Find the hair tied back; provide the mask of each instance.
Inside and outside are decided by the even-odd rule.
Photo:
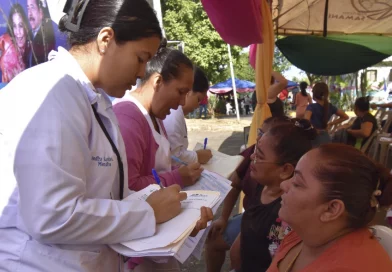
[[[66,17],[65,28],[70,31],[75,32],[79,31],[81,22],[85,11],[88,4],[90,0],[67,0],[67,1],[64,7],[63,12],[66,13]]]

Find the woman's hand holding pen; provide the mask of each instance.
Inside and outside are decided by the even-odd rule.
[[[174,185],[167,187],[154,192],[145,200],[153,208],[155,216],[156,223],[163,223],[173,218],[179,214],[181,210],[181,202],[187,198],[187,194],[183,192],[180,192],[181,189],[179,185]]]
[[[196,151],[198,159],[198,161],[200,164],[204,164],[208,162],[212,157],[212,153],[211,150],[205,149],[201,149]]]
[[[188,164],[190,165],[180,167],[178,170],[182,180],[183,184],[184,187],[189,186],[195,184],[200,177],[203,170],[204,170],[199,163],[195,163],[191,164]]]

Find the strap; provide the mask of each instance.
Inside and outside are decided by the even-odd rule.
[[[113,151],[115,154],[117,158],[119,170],[120,180],[120,191],[119,189],[120,195],[120,200],[122,200],[124,195],[124,172],[122,160],[118,150],[116,146],[112,140],[107,130],[102,121],[102,120],[97,112],[96,108],[92,105],[92,107],[95,117],[104,133],[109,142],[111,146]]]

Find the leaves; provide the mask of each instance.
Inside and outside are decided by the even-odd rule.
[[[200,66],[206,73],[212,83],[216,83],[225,80],[230,77],[229,58],[227,48],[227,44],[223,41],[210,22],[206,13],[204,10],[200,0],[162,0],[163,23],[168,40],[176,40],[185,42],[185,54],[193,61],[195,65]],[[249,64],[249,53],[244,53],[242,47],[232,46],[231,50],[236,78],[255,81],[255,73],[253,69]],[[280,72],[288,70],[291,65],[279,50],[275,47],[274,69]]]

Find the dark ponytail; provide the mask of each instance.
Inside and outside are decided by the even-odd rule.
[[[315,99],[323,101],[323,127],[324,129],[328,127],[327,126],[330,116],[329,115],[329,89],[327,84],[322,82],[320,82],[315,84],[312,91]]]
[[[306,89],[307,89],[308,85],[308,83],[306,82],[301,82],[299,86],[300,86],[301,94],[306,97],[307,96],[308,96]]]
[[[312,126],[308,120],[300,119],[293,119],[288,123],[279,124],[274,126],[268,131],[266,135],[272,136],[274,141],[274,151],[278,158],[279,163],[284,164],[289,163],[295,166],[298,162],[300,158],[312,148],[311,140],[314,140],[317,135],[317,132]]]
[[[327,202],[336,199],[342,200],[348,214],[348,227],[356,229],[366,227],[373,219],[377,211],[378,204],[383,207],[389,207],[392,203],[392,177],[389,170],[374,161],[352,146],[341,144],[325,144],[317,148],[319,155],[318,164],[313,170],[314,175],[321,183],[323,187],[323,196]]]
[[[161,75],[164,82],[168,82],[173,79],[181,77],[181,70],[185,67],[189,68],[193,70],[193,65],[190,59],[180,51],[175,49],[167,48],[167,40],[163,39],[156,55],[153,56],[147,64],[144,77],[142,78],[141,83],[143,86],[155,72]]]
[[[65,11],[73,14],[67,14],[62,17],[59,23],[59,30],[68,34],[68,42],[71,46],[77,46],[84,45],[95,40],[103,27],[111,27],[115,34],[115,39],[117,43],[123,43],[129,41],[134,41],[155,36],[161,39],[162,34],[159,22],[154,11],[146,0],[118,0],[114,1],[104,0],[91,0],[86,4],[86,0],[79,0],[75,10],[71,9],[70,2],[68,2]],[[75,24],[80,23],[77,30],[66,27],[68,22],[71,17],[70,23]]]

